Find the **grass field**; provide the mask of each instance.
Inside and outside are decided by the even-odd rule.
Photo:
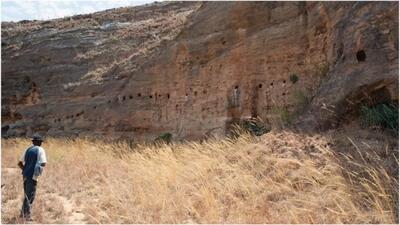
[[[33,209],[34,223],[398,223],[398,140],[362,138],[343,134],[327,135],[306,135],[283,131],[269,133],[261,137],[253,137],[243,134],[236,139],[211,139],[201,142],[191,142],[167,145],[144,145],[133,147],[124,142],[112,143],[82,139],[47,139],[43,145],[48,156],[48,163],[38,185],[38,190]],[[31,142],[27,139],[2,139],[2,223],[20,223],[18,216],[22,201],[22,178],[16,164],[20,154]]]

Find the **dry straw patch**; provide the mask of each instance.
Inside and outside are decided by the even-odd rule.
[[[49,139],[44,145],[48,155],[49,163],[39,184],[37,198],[34,207],[35,223],[69,223],[77,221],[76,215],[80,213],[84,215],[81,222],[92,223],[396,223],[398,219],[396,207],[397,180],[387,173],[387,169],[371,162],[356,159],[350,154],[334,152],[332,139],[318,135],[309,136],[286,132],[271,132],[258,139],[244,133],[235,139],[212,139],[201,142],[191,142],[167,145],[142,145],[132,148],[126,143],[108,143],[100,141],[57,139]],[[16,167],[17,156],[29,145],[29,140],[23,139],[2,140],[2,183],[7,185],[2,189],[2,223],[16,222],[22,193],[20,177],[4,171]],[[66,209],[63,199],[69,202]]]

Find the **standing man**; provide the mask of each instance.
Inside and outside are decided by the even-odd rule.
[[[40,147],[43,141],[42,137],[38,134],[34,134],[32,141],[33,145],[26,149],[19,160],[18,165],[22,170],[24,191],[24,199],[22,208],[21,213],[21,217],[27,220],[31,220],[31,206],[35,197],[37,182],[37,178],[40,174],[47,161],[44,149]]]

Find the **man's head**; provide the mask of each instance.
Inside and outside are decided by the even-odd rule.
[[[43,139],[40,135],[36,134],[34,135],[33,136],[32,141],[33,145],[37,146],[41,146],[41,145],[43,141]]]

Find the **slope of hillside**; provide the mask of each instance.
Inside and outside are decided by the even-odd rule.
[[[273,127],[280,126],[280,118],[294,113],[301,118],[295,122],[300,128],[310,130],[335,128],[355,118],[361,105],[398,101],[398,2],[162,2],[138,7],[124,8],[48,21],[25,21],[18,23],[2,23],[2,137],[30,135],[35,132],[56,136],[104,136],[139,140],[152,139],[164,133],[171,133],[175,139],[199,138],[210,135],[224,135],[234,123],[253,117],[260,117]]]
[[[56,135],[70,136],[88,133],[95,135],[99,129],[103,133],[110,129],[115,130],[114,124],[104,123],[103,117],[107,115],[114,118],[107,121],[111,123],[118,122],[121,111],[113,111],[116,107],[110,107],[109,103],[114,102],[121,88],[132,75],[139,73],[143,66],[159,49],[164,47],[165,43],[175,38],[183,27],[187,17],[198,7],[200,3],[190,2],[166,2],[134,7],[130,7],[108,10],[92,14],[82,15],[47,21],[27,21],[16,23],[2,23],[2,112],[3,136],[18,136],[28,134],[32,132],[40,132]],[[121,72],[121,68],[126,68],[130,72]]]
[[[307,135],[290,132],[272,132],[258,138],[243,134],[236,139],[212,139],[201,142],[176,143],[171,145],[139,145],[131,148],[127,142],[111,143],[81,139],[49,139],[43,144],[47,151],[49,162],[39,183],[37,196],[33,208],[34,222],[39,223],[398,223],[398,146],[396,138],[387,138],[379,132],[364,131],[355,133],[352,129],[344,129],[333,133]],[[17,175],[16,160],[23,149],[30,144],[28,139],[2,139],[2,185],[2,223],[17,223],[22,199],[21,179]]]

